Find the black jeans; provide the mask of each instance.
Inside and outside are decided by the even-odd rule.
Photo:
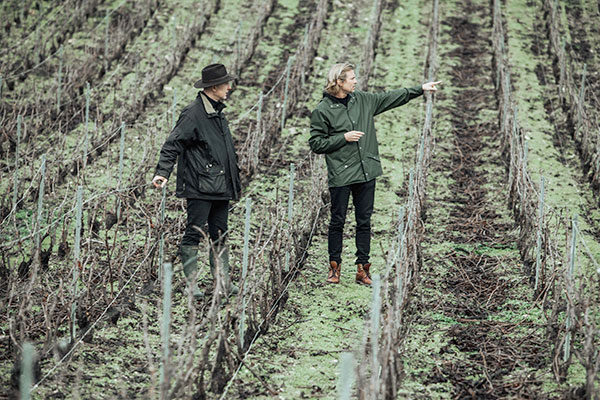
[[[373,211],[375,187],[375,179],[370,181],[341,187],[330,187],[329,189],[331,196],[331,220],[329,225],[328,240],[329,260],[341,263],[343,229],[345,222],[350,194],[352,194],[356,220],[356,235],[355,240],[357,249],[356,254],[356,263],[365,264],[369,262],[371,227],[371,218]]]
[[[202,232],[206,232],[206,224],[208,224],[208,233],[212,242],[216,245],[220,245],[224,243],[227,231],[229,204],[229,200],[209,200],[187,199],[186,207],[187,209],[187,223],[181,245],[184,246],[196,246],[204,236]]]

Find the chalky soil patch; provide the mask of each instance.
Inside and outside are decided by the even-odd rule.
[[[421,280],[412,296],[411,315],[415,316],[408,329],[405,358],[405,375],[401,390],[402,395],[411,398],[495,399],[500,398],[549,398],[541,387],[548,378],[549,347],[543,343],[543,330],[541,317],[531,301],[533,294],[520,261],[517,246],[517,233],[506,204],[505,169],[501,159],[496,103],[491,75],[490,9],[487,1],[458,1],[455,10],[444,10],[440,78],[446,82],[444,93],[438,96],[437,113],[437,147],[434,153],[429,181],[426,229]]]

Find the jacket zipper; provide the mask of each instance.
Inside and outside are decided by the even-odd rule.
[[[237,195],[237,191],[235,181],[233,174],[234,174],[232,167],[229,148],[227,140],[224,129],[223,122],[221,115],[218,115],[219,120],[219,124],[221,128],[221,133],[224,143],[226,152],[227,162],[227,169],[229,169],[229,175],[231,183],[232,191],[232,198],[235,199]]]
[[[360,146],[359,141],[360,143],[360,138],[356,143],[358,154],[359,156],[359,160],[363,174],[366,180],[368,180],[368,177],[364,168],[364,165]],[[350,102],[349,102],[347,107],[346,108],[348,118],[351,123],[352,129],[355,130],[355,127],[354,122],[350,116],[349,112],[349,108]]]

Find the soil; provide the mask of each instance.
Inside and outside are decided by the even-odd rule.
[[[500,131],[495,118],[496,102],[489,67],[491,58],[488,25],[489,5],[483,2],[464,0],[457,3],[458,11],[443,21],[449,38],[446,45],[454,48],[441,56],[457,66],[449,73],[451,90],[443,96],[436,115],[449,119],[450,133],[437,144],[445,150],[433,156],[432,167],[436,176],[442,175],[449,178],[445,186],[434,183],[433,200],[428,202],[428,209],[444,207],[447,213],[442,227],[429,225],[425,233],[423,286],[438,289],[430,295],[422,294],[425,303],[413,305],[415,313],[424,314],[433,308],[451,322],[442,328],[443,343],[432,357],[437,360],[436,367],[406,379],[417,379],[425,385],[444,383],[454,399],[548,398],[540,392],[541,381],[526,371],[545,367],[548,361],[544,352],[546,346],[535,323],[525,318],[507,320],[503,315],[515,300],[516,287],[526,279],[519,267],[518,252],[514,251],[517,235],[507,217],[504,191],[494,192],[488,188],[504,186],[503,166],[498,152]],[[427,324],[425,318],[416,317],[413,324]],[[447,251],[434,252],[442,243]],[[437,191],[445,194],[437,199]],[[440,238],[438,234],[440,229],[444,232]]]

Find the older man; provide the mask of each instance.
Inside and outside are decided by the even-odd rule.
[[[176,197],[186,198],[187,223],[179,251],[189,290],[197,299],[201,299],[205,294],[199,290],[196,280],[198,245],[207,225],[211,243],[209,258],[211,273],[215,271],[216,257],[220,258],[220,265],[224,272],[225,282],[224,289],[229,295],[238,293],[237,287],[230,282],[228,252],[225,242],[230,200],[239,200],[240,182],[237,158],[227,120],[223,112],[228,93],[231,89],[230,82],[236,78],[227,73],[226,68],[221,64],[210,64],[202,70],[202,79],[197,81],[194,86],[201,89],[196,99],[183,110],[175,127],[162,147],[155,175],[152,181],[155,187],[164,187],[177,161]]]
[[[402,105],[426,91],[437,91],[436,87],[440,82],[430,82],[422,85],[379,93],[368,93],[355,90],[357,82],[353,64],[341,63],[333,66],[329,71],[323,98],[312,113],[310,123],[310,135],[309,143],[313,152],[326,154],[329,189],[331,196],[331,217],[328,234],[329,270],[327,283],[339,283],[341,272],[342,239],[349,198],[352,194],[356,220],[356,262],[357,270],[355,281],[360,284],[371,285],[369,255],[370,255],[371,219],[374,204],[375,178],[382,174],[374,123],[374,116],[391,109]]]

